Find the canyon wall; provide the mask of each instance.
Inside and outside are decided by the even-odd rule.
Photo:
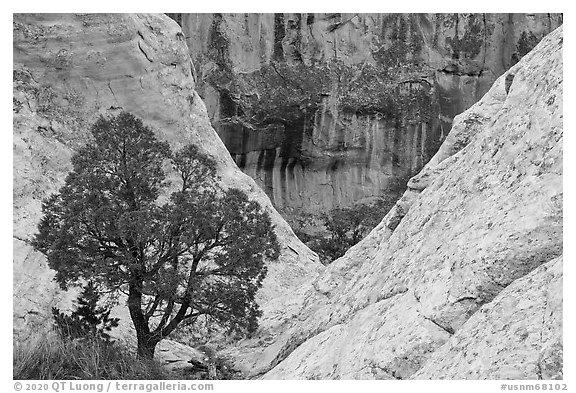
[[[304,294],[303,307],[276,338],[246,367],[255,375],[277,379],[373,379],[446,378],[547,379],[562,378],[562,263],[563,241],[563,91],[562,28],[558,28],[539,43],[537,47],[499,78],[485,96],[468,110],[455,117],[453,126],[440,149],[419,174],[410,179],[406,192],[382,221],[367,237],[326,268]]]
[[[262,335],[284,317],[269,309],[285,308],[287,313],[298,306],[290,295],[295,287],[313,278],[321,267],[316,256],[294,236],[291,229],[274,209],[269,200],[252,179],[238,169],[211,125],[204,104],[196,92],[191,62],[181,28],[165,15],[131,14],[15,14],[13,26],[14,41],[13,88],[13,234],[14,238],[13,253],[14,334],[18,339],[51,323],[50,306],[69,308],[76,294],[60,292],[53,280],[53,272],[48,267],[44,256],[29,246],[41,216],[41,200],[58,190],[71,167],[70,159],[74,151],[89,140],[91,126],[100,115],[116,114],[124,110],[132,113],[157,132],[157,137],[176,147],[192,142],[217,161],[219,180],[222,186],[240,188],[270,212],[282,249],[280,259],[268,265],[268,275],[258,296],[264,313],[261,322]],[[131,322],[125,313],[122,321],[128,328]]]
[[[557,29],[528,54],[519,52],[519,42],[530,41],[530,34],[520,34],[522,23],[493,25],[519,39],[498,46],[499,59],[521,60],[497,79],[481,100],[451,122],[446,120],[442,145],[417,176],[412,177],[402,198],[369,236],[326,269],[295,236],[254,181],[239,170],[211,125],[223,102],[220,93],[207,94],[208,111],[196,91],[210,90],[208,67],[218,76],[219,64],[193,67],[189,53],[208,39],[190,42],[175,22],[162,15],[75,14],[14,15],[13,117],[14,329],[16,340],[48,324],[50,306],[69,307],[74,294],[58,291],[43,256],[29,245],[41,214],[41,200],[59,188],[70,168],[70,157],[89,137],[89,127],[99,115],[115,114],[122,110],[133,112],[174,147],[192,141],[217,160],[221,184],[241,188],[271,212],[282,247],[281,259],[268,265],[269,272],[258,298],[264,313],[255,337],[227,347],[225,351],[248,376],[270,378],[562,378],[562,163],[563,145],[562,29]],[[418,93],[377,95],[385,84],[366,83],[375,89],[365,95],[346,88],[357,113],[345,112],[337,93],[310,99],[315,123],[333,121],[335,132],[325,128],[314,142],[288,143],[292,135],[280,127],[301,116],[300,106],[286,113],[300,90],[287,83],[284,87],[253,89],[261,98],[247,103],[233,120],[243,124],[261,108],[263,117],[279,103],[280,122],[258,120],[241,127],[258,129],[244,139],[270,146],[269,165],[277,166],[278,143],[301,160],[291,168],[297,174],[315,163],[336,162],[334,177],[349,156],[361,163],[381,151],[351,153],[346,147],[366,135],[359,131],[351,138],[340,124],[345,115],[360,125],[379,112],[384,124],[370,128],[384,129],[387,108],[402,109],[396,121],[425,115],[418,105],[404,99]],[[281,35],[281,17],[265,15],[283,38],[272,46],[264,39],[259,53],[283,56],[283,61],[255,60],[246,49],[226,52],[217,48],[250,46],[239,38],[217,47],[210,55],[234,60],[245,70],[230,80],[230,93],[243,83],[264,83],[254,75],[267,72],[278,77],[291,71],[289,80],[307,79],[314,86],[324,86],[307,78],[306,67],[341,69],[353,67],[380,79],[379,64],[326,62],[315,65],[292,66],[291,46],[285,44],[293,32],[286,27]],[[525,15],[527,30],[536,36],[559,18]],[[342,19],[323,34],[358,34],[356,46],[364,46],[364,33],[352,29],[350,20]],[[449,70],[435,73],[431,96],[440,103],[440,77],[462,81],[471,75],[456,75]],[[315,57],[306,53],[342,53],[343,47],[326,44],[299,56],[307,60]],[[342,151],[329,149],[321,134],[344,139]],[[467,71],[476,63],[464,56],[464,48],[452,62]],[[395,132],[388,141],[378,130],[380,148],[403,135]],[[175,343],[165,342],[158,352],[173,354]],[[404,142],[396,143],[419,152],[423,145]],[[318,18],[305,18],[313,30]],[[428,142],[432,124],[424,122]],[[275,95],[293,88],[294,95]],[[458,20],[458,31],[469,25]],[[375,163],[393,158],[376,156]],[[273,187],[279,177],[271,171]],[[459,32],[457,42],[467,42]]]
[[[303,213],[315,213],[360,202],[368,202],[383,196],[399,197],[404,190],[408,178],[418,172],[436,152],[451,128],[453,118],[479,100],[497,78],[527,53],[544,36],[562,23],[562,14],[333,14],[170,14],[182,27],[194,65],[197,90],[205,102],[212,123],[240,168],[256,180],[280,212],[289,217]]]

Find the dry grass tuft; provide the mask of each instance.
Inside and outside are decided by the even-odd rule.
[[[74,340],[62,339],[56,334],[44,334],[29,339],[25,342],[15,342],[13,360],[13,378],[19,380],[36,380],[55,379],[68,380],[72,379],[91,380],[108,380],[112,379],[123,380],[133,380],[140,379],[159,380],[170,379],[171,375],[164,371],[159,363],[155,361],[143,361],[119,345],[106,343],[100,340]]]

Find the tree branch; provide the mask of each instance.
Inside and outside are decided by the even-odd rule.
[[[156,310],[158,306],[161,302],[161,297],[158,295],[156,295],[152,304],[151,307],[147,307],[145,314],[145,320],[148,322]]]

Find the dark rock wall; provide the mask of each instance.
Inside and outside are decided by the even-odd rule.
[[[239,167],[257,181],[280,211],[289,217],[293,208],[312,213],[402,191],[407,178],[418,172],[435,153],[451,128],[453,118],[479,100],[495,80],[539,42],[541,38],[562,23],[562,14],[333,14],[170,14],[182,27],[194,63],[197,88],[206,105],[212,122]]]

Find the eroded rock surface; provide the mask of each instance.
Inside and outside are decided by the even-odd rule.
[[[14,46],[13,136],[14,143],[14,330],[17,337],[42,326],[49,320],[51,306],[68,308],[74,295],[60,292],[52,280],[53,275],[42,255],[32,250],[28,243],[34,234],[41,215],[41,202],[43,198],[58,190],[71,167],[70,160],[74,150],[88,140],[90,127],[100,115],[115,114],[122,110],[133,113],[156,131],[159,138],[168,141],[174,148],[192,141],[217,160],[222,186],[241,188],[271,212],[282,247],[282,257],[268,266],[268,275],[259,296],[265,314],[261,322],[263,334],[278,325],[285,316],[274,311],[284,307],[287,313],[300,307],[290,295],[293,287],[313,278],[320,267],[316,256],[299,241],[252,179],[238,170],[210,123],[203,102],[196,93],[192,66],[182,31],[174,21],[163,15],[133,14],[36,14],[30,15],[14,14]]]
[[[435,153],[451,128],[454,117],[478,101],[488,90],[494,81],[523,56],[544,36],[562,23],[562,16],[557,14],[349,14],[339,13],[283,14],[172,14],[182,26],[194,64],[198,92],[205,101],[210,118],[239,167],[257,181],[285,217],[296,218],[303,213],[317,214],[331,209],[388,196],[399,197],[404,190],[406,180],[419,171]]]
[[[278,337],[270,350],[277,355],[272,363],[260,364],[257,373],[273,367],[264,378],[441,378],[445,377],[480,378],[554,378],[563,375],[558,353],[562,328],[557,286],[561,276],[560,259],[539,270],[534,270],[562,254],[562,158],[563,146],[562,27],[543,39],[537,47],[497,80],[483,99],[455,119],[454,125],[444,144],[420,174],[410,180],[406,193],[371,234],[323,272],[305,295],[304,307],[284,334]],[[479,352],[491,342],[500,341],[511,344],[507,353],[494,354],[499,345],[486,350],[479,358],[481,365],[472,361],[468,349]],[[552,300],[548,303],[524,301],[513,308],[508,305],[524,297],[534,299],[539,294]],[[453,355],[464,361],[457,367]]]
[[[448,379],[561,379],[563,366],[562,324],[562,256],[541,266],[522,278],[517,280],[497,295],[493,301],[479,309],[446,344],[436,351],[414,377],[429,379],[441,378]]]
[[[269,273],[259,297],[264,313],[259,333],[252,339],[230,346],[226,351],[247,374],[275,378],[561,378],[561,319],[560,294],[562,239],[562,29],[558,29],[497,80],[483,99],[457,118],[442,146],[421,172],[409,181],[406,193],[367,238],[322,272],[314,254],[298,241],[254,182],[239,171],[211,126],[205,106],[195,91],[200,73],[192,67],[183,34],[175,22],[159,15],[49,15],[14,15],[14,328],[17,337],[46,323],[50,306],[68,307],[72,295],[60,292],[54,284],[44,258],[28,245],[40,216],[40,201],[63,183],[74,149],[86,142],[89,127],[99,115],[128,110],[158,131],[158,136],[176,146],[192,140],[217,159],[223,185],[241,187],[271,211],[283,248],[281,260],[269,266]],[[169,361],[186,356],[202,356],[179,345],[167,342],[157,350]],[[282,40],[275,53],[290,53]],[[485,354],[473,359],[467,349]],[[350,21],[333,30],[345,32]]]

